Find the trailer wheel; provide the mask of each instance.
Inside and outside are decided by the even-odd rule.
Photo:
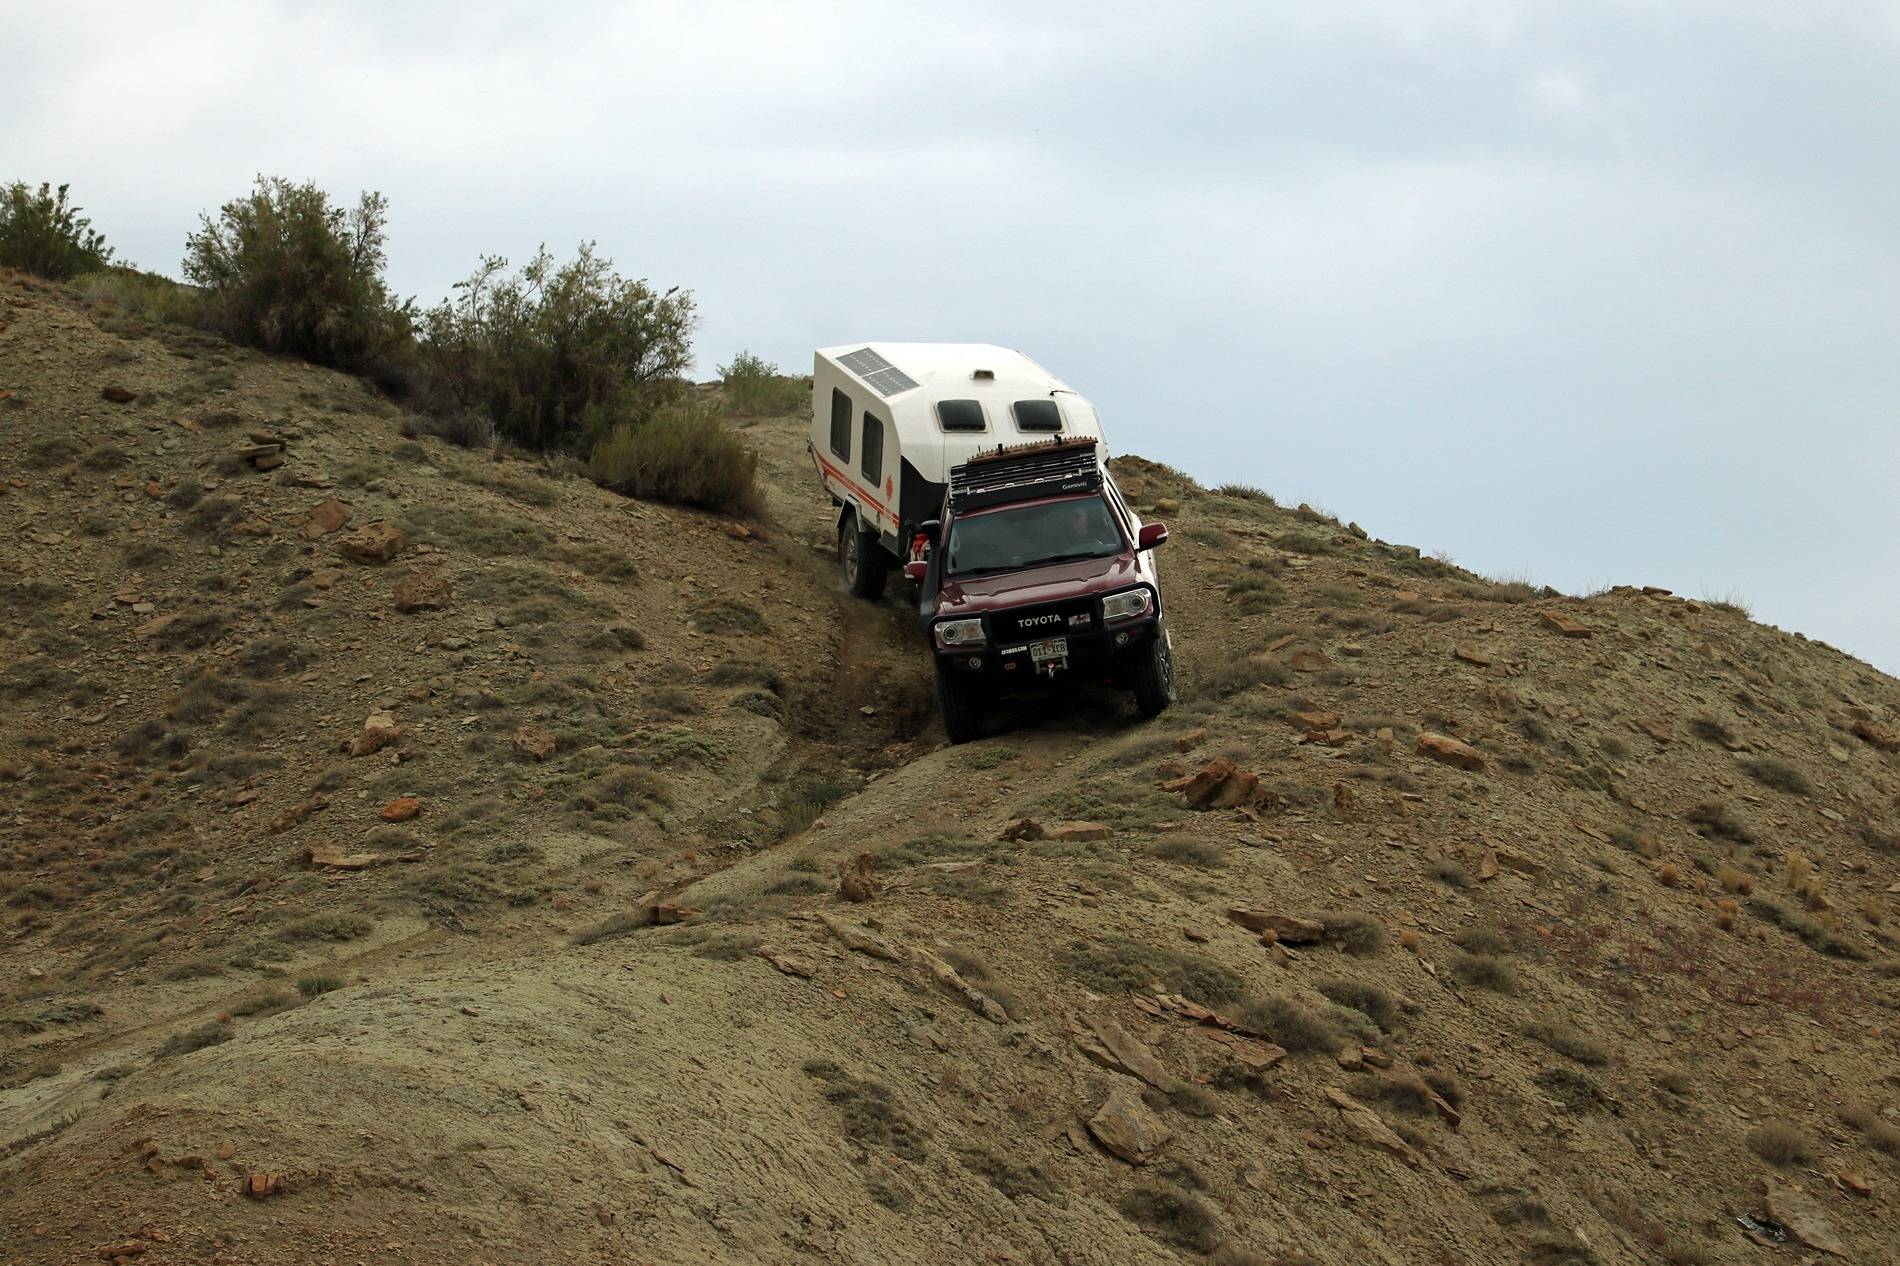
[[[1174,674],[1171,648],[1164,628],[1157,628],[1155,635],[1144,648],[1134,667],[1132,684],[1135,700],[1142,716],[1152,718],[1164,711],[1175,699]]]
[[[876,601],[883,595],[888,569],[888,558],[875,533],[864,529],[854,512],[847,512],[839,529],[839,556],[847,588],[853,596]]]
[[[940,665],[936,674],[936,689],[947,736],[952,746],[981,738],[983,730],[983,701],[979,686],[944,670]]]

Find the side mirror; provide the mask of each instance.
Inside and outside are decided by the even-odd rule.
[[[923,582],[927,574],[928,568],[928,562],[920,560],[912,560],[904,563],[903,568],[904,575],[908,580],[919,583]]]
[[[1159,521],[1143,524],[1138,535],[1138,549],[1146,551],[1163,544],[1168,540],[1169,534],[1167,526]]]

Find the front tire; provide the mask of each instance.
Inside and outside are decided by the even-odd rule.
[[[1171,649],[1164,628],[1157,627],[1155,634],[1143,649],[1133,671],[1133,693],[1138,708],[1143,718],[1154,718],[1167,709],[1175,699],[1174,675]]]
[[[853,596],[874,601],[880,599],[884,591],[888,568],[888,559],[876,534],[863,528],[855,512],[846,513],[839,530],[839,558],[848,590]]]
[[[939,666],[936,675],[937,694],[948,740],[953,746],[981,738],[983,733],[983,702],[978,685],[962,679]]]

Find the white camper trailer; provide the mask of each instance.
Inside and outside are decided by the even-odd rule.
[[[986,449],[1058,438],[1095,438],[1102,460],[1107,456],[1095,407],[1064,383],[1018,351],[982,344],[862,343],[817,350],[814,363],[811,450],[824,486],[838,507],[837,533],[847,578],[854,594],[869,597],[881,594],[888,568],[911,557],[920,524],[939,516],[953,466]]]

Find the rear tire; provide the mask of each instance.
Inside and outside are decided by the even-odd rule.
[[[880,599],[884,591],[889,561],[876,533],[864,529],[855,512],[846,514],[839,531],[839,558],[848,590],[853,596],[874,601]]]
[[[938,666],[936,678],[937,694],[948,740],[953,746],[983,737],[983,700],[978,686],[962,679]]]
[[[1164,628],[1157,627],[1155,634],[1145,646],[1134,668],[1132,686],[1137,707],[1144,718],[1152,718],[1166,710],[1175,699],[1172,654]]]

